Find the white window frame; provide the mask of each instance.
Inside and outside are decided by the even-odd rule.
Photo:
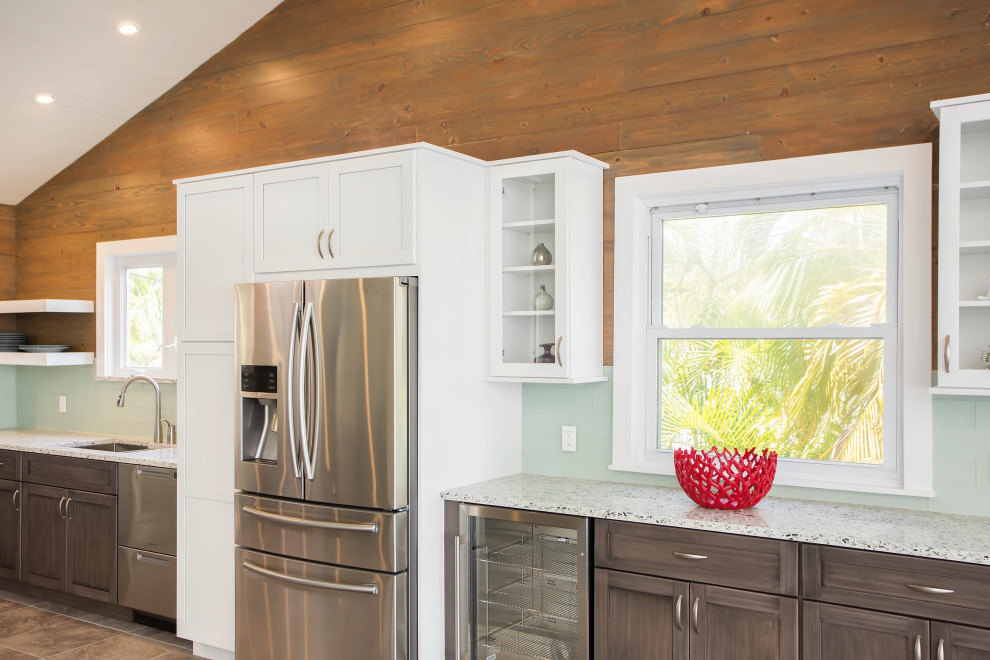
[[[885,405],[893,401],[895,419],[885,419],[885,433],[892,428],[895,446],[892,464],[885,459],[886,468],[796,460],[780,460],[775,484],[832,489],[925,496],[932,496],[931,369],[931,146],[926,144],[616,178],[615,287],[613,396],[613,470],[673,475],[672,452],[656,451],[656,387],[656,329],[651,330],[651,209],[705,201],[715,203],[752,197],[757,193],[779,195],[816,193],[825,195],[838,189],[865,189],[896,185],[899,198],[898,255],[888,255],[898,263],[896,289],[888,289],[888,301],[896,295],[895,329],[870,328],[865,334],[893,333],[896,352],[884,358],[896,360],[897,383],[885,384]]]
[[[96,310],[97,339],[96,346],[96,377],[100,379],[122,379],[142,373],[158,380],[175,381],[177,372],[176,343],[177,313],[177,269],[176,265],[177,243],[176,236],[168,236],[97,243]],[[123,366],[123,336],[126,319],[123,307],[126,302],[122,277],[123,270],[138,266],[163,266],[163,336],[164,346],[162,368],[136,368]]]

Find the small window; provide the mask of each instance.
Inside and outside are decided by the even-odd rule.
[[[97,376],[103,378],[124,378],[137,374],[143,374],[162,379],[174,379],[176,375],[176,238],[172,236],[101,243],[97,243]]]

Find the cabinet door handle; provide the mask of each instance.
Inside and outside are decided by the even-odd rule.
[[[321,229],[318,236],[317,243],[318,252],[321,259],[323,259],[324,255],[322,249],[322,238],[326,230]]]
[[[19,511],[19,498],[20,490],[16,489],[12,496],[12,503],[15,511]]]
[[[59,506],[59,513],[60,517],[64,519],[66,516],[64,512],[63,511],[63,506],[65,503],[66,498],[64,496],[60,498]]]
[[[563,338],[562,336],[559,336],[557,342],[557,354],[558,366],[563,366],[561,352],[561,346]]]
[[[915,640],[914,649],[914,660],[922,660],[922,642],[921,635],[917,635]]]
[[[922,593],[934,595],[945,595],[954,593],[954,590],[913,584],[907,584],[906,586],[911,589]]]
[[[945,648],[944,639],[940,639],[938,643],[936,655],[936,660],[945,660]]]
[[[708,556],[704,555],[687,553],[675,551],[672,551],[672,554],[676,557],[687,560],[704,560],[708,559]]]
[[[328,235],[327,241],[327,245],[330,258],[336,258],[332,248],[332,238],[336,228],[331,228]]]
[[[693,602],[692,607],[691,615],[692,619],[692,625],[695,633],[700,635],[699,614],[699,604],[700,598],[696,597]]]
[[[65,512],[66,516],[65,517],[71,520],[71,515],[70,506],[73,502],[72,498],[68,498],[66,501],[65,506]]]
[[[682,607],[683,597],[682,595],[678,595],[675,602],[675,624],[678,630],[681,631],[683,630],[682,616]]]
[[[944,364],[945,372],[948,373],[950,372],[950,335],[946,334],[944,342],[943,356],[944,360]]]

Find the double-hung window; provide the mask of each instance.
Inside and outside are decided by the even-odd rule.
[[[176,379],[176,240],[174,236],[97,243],[97,376],[104,378],[123,378],[137,374],[143,374],[159,379]]]
[[[681,447],[772,448],[780,457],[777,483],[859,490],[920,493],[930,489],[930,415],[914,409],[930,378],[928,343],[917,344],[930,331],[930,281],[918,292],[911,269],[930,273],[930,225],[918,205],[930,189],[905,191],[925,176],[890,167],[890,149],[692,171],[653,175],[654,195],[644,180],[633,198],[617,196],[615,395],[616,399],[613,468],[672,474],[672,450]],[[632,249],[629,269],[620,266],[619,249]],[[621,222],[634,224],[634,236],[620,237]],[[625,351],[618,343],[631,334],[636,342]],[[631,425],[620,417],[627,412],[642,419]],[[842,158],[862,172],[843,172]],[[809,179],[788,171],[815,173]],[[630,333],[629,317],[639,326]]]

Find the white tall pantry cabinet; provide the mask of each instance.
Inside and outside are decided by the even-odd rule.
[[[425,144],[417,144],[178,181],[180,293],[179,452],[179,635],[193,640],[195,653],[209,658],[230,658],[234,647],[234,416],[237,409],[237,369],[233,349],[233,285],[240,282],[406,275],[419,277],[418,561],[418,657],[425,660],[443,656],[443,510],[440,489],[521,471],[521,393],[519,384],[486,381],[486,163]]]

